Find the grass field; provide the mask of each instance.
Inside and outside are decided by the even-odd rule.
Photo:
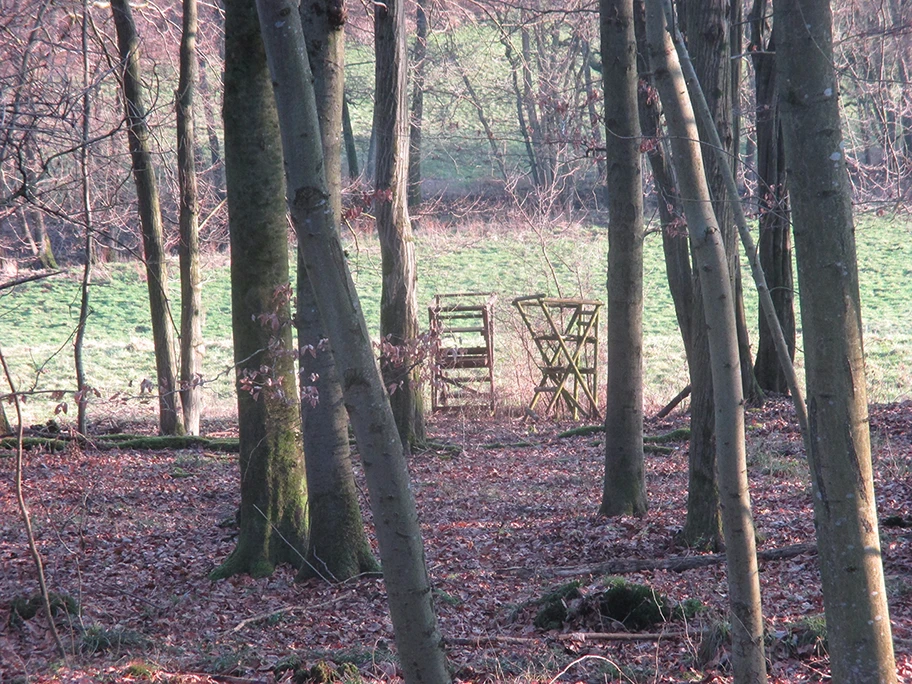
[[[604,300],[607,241],[604,228],[589,224],[504,226],[507,221],[491,220],[445,225],[426,219],[416,241],[419,265],[419,299],[421,321],[426,322],[426,308],[435,293],[477,291],[496,292],[497,384],[502,405],[517,406],[526,403],[536,379],[525,333],[510,302],[517,296],[541,292],[554,296],[580,296]],[[912,370],[912,221],[861,218],[857,230],[870,400],[883,403],[909,397]],[[135,401],[112,403],[105,400],[116,393],[137,394],[142,379],[155,377],[144,271],[138,264],[105,264],[96,271],[86,347],[86,367],[91,384],[102,392],[91,415],[121,419],[154,418],[156,403]],[[80,271],[72,270],[62,275],[4,291],[0,297],[0,341],[20,388],[73,390],[72,336],[78,316]],[[665,279],[659,235],[652,234],[646,240],[644,341],[647,402],[653,405],[662,404],[686,384],[686,367]],[[229,417],[234,409],[228,264],[225,256],[208,257],[204,287],[206,400],[210,417]],[[352,232],[346,238],[351,265],[371,330],[378,330],[380,265],[378,247],[372,233]],[[27,420],[40,423],[52,416],[56,401],[39,394],[27,403]],[[748,290],[746,302],[750,322],[756,322],[755,296]],[[176,297],[179,290],[175,281],[170,292]]]

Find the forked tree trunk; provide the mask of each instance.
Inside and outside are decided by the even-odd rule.
[[[195,109],[194,104],[198,71],[196,51],[196,39],[198,20],[196,0],[183,0],[182,36],[180,50],[180,75],[176,102],[177,130],[178,181],[180,192],[179,226],[180,230],[179,252],[181,287],[180,391],[185,430],[190,435],[199,435],[202,402],[201,373],[202,356],[201,295],[201,281],[198,216],[199,212],[195,154]]]
[[[307,549],[307,507],[304,463],[300,435],[300,421],[291,330],[288,241],[282,149],[278,120],[254,0],[227,0],[226,5],[226,59],[224,108],[226,168],[231,256],[232,323],[237,380],[241,489],[238,544],[229,558],[211,574],[213,579],[244,573],[257,577],[270,574],[277,563],[286,562],[300,568]]]
[[[715,467],[714,423],[709,349],[700,283],[691,269],[691,253],[686,224],[665,140],[660,129],[660,103],[655,94],[645,30],[645,8],[643,0],[635,0],[635,14],[641,86],[639,92],[641,126],[644,138],[648,140],[647,155],[659,195],[658,206],[663,228],[663,247],[667,276],[686,355],[691,389],[687,508],[681,539],[690,546],[719,550],[722,535]]]
[[[780,102],[794,226],[805,355],[809,424],[806,444],[812,480],[819,560],[823,587],[832,680],[844,684],[893,683],[897,681],[873,486],[862,334],[862,325],[850,184],[841,129],[838,79],[833,65],[832,18],[828,0],[774,0]]]
[[[602,0],[600,6],[601,44],[604,86],[609,227],[608,276],[607,399],[605,425],[605,472],[600,513],[604,515],[644,515],[647,510],[643,440],[642,333],[643,292],[643,195],[639,137],[640,129],[637,105],[637,71],[633,8],[633,0]]]
[[[417,268],[412,229],[407,209],[408,115],[406,104],[406,57],[404,0],[390,0],[375,6],[376,93],[373,126],[376,135],[377,153],[375,184],[378,198],[375,205],[376,220],[381,249],[382,279],[380,314],[380,332],[383,343],[391,346],[380,353],[384,381],[390,393],[390,401],[403,444],[409,449],[425,440],[424,405],[417,363],[409,348],[419,337],[417,310]]]
[[[150,138],[142,92],[139,59],[139,41],[128,0],[112,0],[111,6],[115,24],[122,67],[122,85],[126,110],[127,130],[138,203],[149,297],[159,396],[159,426],[162,434],[178,434],[183,432],[183,421],[179,406],[174,339],[168,292],[166,256],[164,249],[162,222],[157,185],[152,162]]]
[[[666,12],[670,14],[670,4],[657,0],[646,0],[650,53],[672,140],[675,166],[702,288],[704,308],[708,330],[715,406],[715,438],[724,534],[728,561],[728,584],[731,615],[734,680],[740,684],[763,684],[767,681],[763,639],[764,635],[754,532],[747,478],[744,423],[744,409],[731,283],[728,273],[726,252],[709,196],[693,109],[667,26]]]
[[[307,476],[310,530],[307,561],[298,575],[299,580],[316,575],[335,581],[343,581],[360,573],[379,570],[365,534],[351,462],[347,416],[334,360],[326,341],[328,334],[320,316],[315,296],[303,262],[303,256],[299,251],[297,274],[297,309],[296,320],[302,393],[301,411]],[[313,78],[330,203],[336,223],[341,216],[341,143],[344,78],[344,6],[340,0],[318,0],[301,8],[301,16]],[[310,392],[304,389],[311,387],[316,391],[315,403]]]
[[[316,104],[296,5],[290,0],[258,1],[282,127],[283,146],[286,152],[289,203],[307,273],[312,282],[320,312],[329,334],[346,404],[354,429],[368,486],[398,652],[405,679],[410,684],[445,684],[449,679],[434,610],[415,504],[411,493],[405,454],[388,398],[374,358],[372,345],[332,213],[325,210],[328,198],[324,175]]]

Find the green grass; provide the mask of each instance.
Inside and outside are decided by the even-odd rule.
[[[419,268],[419,316],[424,325],[434,293],[480,291],[496,293],[497,382],[506,403],[524,404],[535,381],[535,362],[528,355],[528,339],[511,303],[513,297],[536,293],[604,299],[607,241],[603,226],[547,224],[504,227],[504,221],[494,220],[441,226],[427,219],[416,240]],[[870,396],[872,401],[891,401],[908,395],[912,349],[912,222],[896,219],[861,218],[857,230]],[[73,269],[63,275],[4,291],[0,297],[0,340],[19,388],[73,390],[72,336],[78,315],[80,273]],[[93,283],[86,349],[86,366],[90,382],[106,399],[118,392],[137,396],[142,379],[155,377],[146,287],[141,269],[135,264],[108,264],[100,268]],[[659,236],[646,237],[644,343],[647,397],[656,404],[668,399],[687,383],[686,368],[665,277]],[[204,369],[207,403],[212,410],[229,415],[233,408],[229,267],[224,257],[214,257],[206,264],[204,290],[206,355]],[[380,250],[372,233],[360,232],[346,237],[349,258],[371,331],[379,330]],[[96,410],[126,419],[155,417],[155,402],[96,402]],[[31,398],[26,406],[29,422],[45,422],[59,400]],[[756,301],[745,280],[749,322],[756,324]],[[171,283],[172,298],[178,296],[177,282]]]

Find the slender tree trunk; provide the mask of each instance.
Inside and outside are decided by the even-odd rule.
[[[212,91],[209,86],[206,67],[199,70],[199,89],[203,105],[202,110],[206,130],[210,159],[210,166],[208,174],[208,178],[217,200],[222,201],[226,198],[224,172],[224,164],[221,153],[221,146],[216,129],[212,122],[215,118],[210,105],[210,98]]]
[[[734,680],[740,684],[762,684],[767,681],[763,639],[764,635],[754,532],[747,478],[744,425],[744,409],[731,283],[728,273],[726,253],[715,215],[711,208],[693,109],[667,27],[672,6],[659,0],[647,0],[647,28],[651,57],[672,140],[677,175],[700,279],[709,338],[715,408],[715,435],[723,524],[728,562],[728,584],[731,615]]]
[[[484,106],[473,85],[467,72],[459,60],[455,46],[451,47],[451,58],[457,70],[461,77],[470,101],[476,112],[477,117],[488,141],[492,156],[504,182],[508,182],[509,180],[503,155],[499,147],[488,117],[485,113]]]
[[[81,290],[80,315],[74,340],[74,359],[77,387],[77,431],[82,435],[87,435],[87,412],[88,396],[90,389],[87,383],[83,355],[84,342],[88,316],[94,247],[88,148],[90,132],[91,100],[88,45],[89,7],[88,0],[83,0],[81,32],[83,93],[82,102],[82,135],[79,156],[82,208],[85,236],[84,248],[85,260]]]
[[[380,354],[384,381],[390,392],[390,400],[402,440],[407,449],[425,440],[423,396],[415,361],[407,346],[419,336],[417,312],[417,269],[412,230],[407,208],[408,120],[406,102],[406,60],[404,4],[402,0],[389,0],[385,4],[375,6],[376,93],[373,125],[377,138],[377,157],[375,185],[379,199],[376,204],[376,221],[380,242],[383,277],[381,290],[380,331],[384,344],[392,346]]]
[[[758,202],[759,212],[759,251],[761,263],[777,315],[788,345],[790,359],[794,360],[796,336],[791,241],[791,228],[789,222],[785,165],[778,100],[774,40],[771,34],[767,40],[764,28],[767,22],[765,15],[767,4],[765,0],[755,0],[750,17],[752,35],[750,52],[755,74]],[[759,337],[754,372],[758,383],[764,391],[784,394],[788,392],[786,374],[779,361],[772,333],[761,310],[759,317]]]
[[[240,448],[241,497],[238,544],[229,558],[212,573],[213,580],[241,573],[265,577],[282,561],[300,568],[307,550],[307,507],[304,463],[300,435],[300,422],[291,331],[288,243],[282,147],[277,114],[254,0],[227,0],[226,5],[226,61],[224,110],[226,170],[231,251],[232,318],[235,360],[238,376],[238,412]]]
[[[360,173],[358,162],[357,153],[349,109],[348,101],[343,92],[343,103],[342,107],[343,119],[343,137],[345,146],[349,180],[353,182],[359,177]]]
[[[413,63],[414,67],[410,127],[408,175],[408,206],[410,213],[416,212],[422,203],[421,170],[422,139],[428,27],[427,8],[427,0],[416,0],[416,24],[415,43],[413,53]]]
[[[199,237],[198,215],[199,211],[195,156],[195,108],[194,103],[198,70],[196,52],[196,39],[198,20],[196,0],[183,0],[183,22],[180,52],[180,74],[176,105],[177,127],[178,180],[180,191],[180,230],[179,253],[181,281],[181,362],[180,371],[181,401],[185,428],[188,434],[199,435],[202,404],[200,380],[201,376],[202,349],[201,304]]]
[[[605,106],[607,174],[609,214],[608,291],[608,358],[605,433],[605,473],[600,513],[604,515],[644,515],[647,510],[643,440],[642,331],[643,292],[643,196],[640,154],[640,129],[637,105],[637,54],[634,30],[633,0],[602,0],[600,6],[601,44]]]
[[[691,253],[683,211],[667,149],[660,127],[660,102],[655,93],[645,31],[645,6],[643,0],[635,2],[635,13],[641,86],[639,90],[640,118],[644,137],[648,140],[647,151],[659,197],[658,204],[663,227],[663,247],[668,281],[685,350],[691,387],[687,512],[680,539],[691,546],[716,550],[721,546],[722,533],[715,465],[714,423],[709,349],[699,281],[691,268]]]
[[[304,59],[303,36],[294,2],[287,0],[276,2],[258,0],[281,123],[284,148],[286,152],[289,203],[307,273],[312,282],[320,312],[329,333],[342,387],[361,455],[372,506],[397,647],[406,682],[410,684],[445,684],[449,679],[434,611],[416,510],[410,487],[405,454],[388,398],[373,355],[371,341],[344,254],[334,216],[324,210],[328,199],[323,167],[316,105],[308,61]]]
[[[813,488],[815,516],[833,682],[842,684],[897,683],[873,485],[860,304],[851,194],[841,129],[837,76],[833,65],[832,18],[828,0],[774,0],[779,90],[794,226],[805,355],[810,435],[806,441]]]
[[[730,159],[735,153],[735,138],[733,96],[733,72],[730,41],[731,29],[731,0],[689,0],[686,14],[687,44],[699,81],[711,110],[717,131]],[[747,321],[744,309],[737,230],[734,221],[734,207],[726,199],[725,182],[713,151],[704,147],[703,156],[713,205],[725,244],[734,296],[733,303],[736,319],[744,396],[749,403],[758,403],[762,397],[754,380]],[[698,123],[702,140],[708,140],[707,134]]]
[[[167,267],[158,191],[152,161],[150,138],[142,92],[139,59],[139,41],[128,0],[112,0],[111,5],[123,67],[122,84],[126,110],[127,130],[138,202],[150,305],[159,395],[159,426],[162,434],[181,434],[183,426],[176,381],[177,370],[172,319],[168,297]]]
[[[299,580],[314,575],[341,582],[362,572],[378,570],[364,530],[351,463],[347,416],[334,360],[326,340],[328,335],[320,317],[316,299],[299,251],[297,275],[297,327],[302,398],[301,409],[308,491],[310,530],[307,563],[300,569]],[[302,8],[301,17],[312,72],[330,202],[337,225],[341,216],[341,141],[344,80],[344,6],[341,0],[318,0]],[[317,396],[303,391],[305,386],[312,387]]]

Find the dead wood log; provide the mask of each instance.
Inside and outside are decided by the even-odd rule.
[[[684,400],[691,392],[691,385],[688,385],[680,392],[664,407],[653,417],[657,420],[663,418],[670,414],[674,408]]]

